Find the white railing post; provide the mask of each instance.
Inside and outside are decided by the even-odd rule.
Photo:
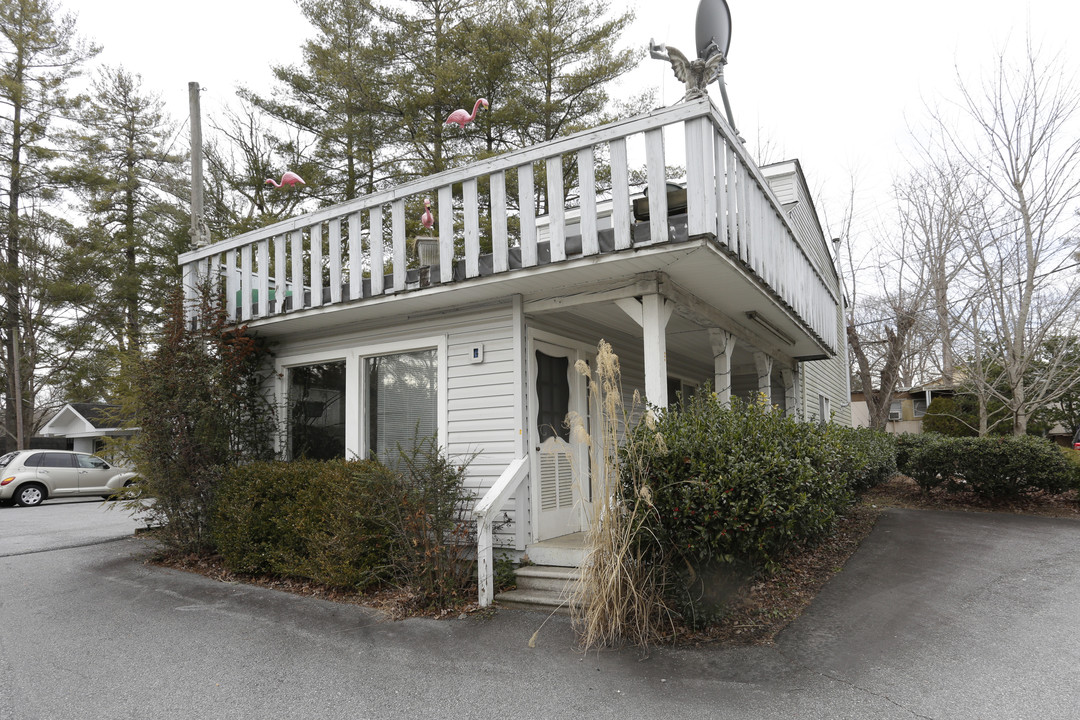
[[[276,234],[274,238],[274,268],[273,283],[275,290],[275,299],[274,314],[282,314],[285,310],[284,306],[288,285],[287,281],[285,239],[285,234]]]
[[[668,221],[667,184],[663,135],[663,129],[653,129],[645,132],[648,185],[647,193],[650,222],[650,244],[668,242]]]
[[[594,156],[593,146],[590,146],[579,151],[577,157],[578,162],[581,251],[583,255],[594,255],[600,252],[598,238]]]
[[[713,129],[709,118],[703,117],[685,121],[687,177],[688,223],[688,236],[693,237],[715,233],[715,182],[712,164],[713,157],[712,142]]]
[[[492,222],[492,250],[493,272],[499,273],[509,270],[508,254],[507,209],[506,198],[505,171],[497,171],[490,176],[490,187]]]
[[[546,158],[547,207],[549,220],[549,254],[550,262],[558,262],[566,259],[565,245],[564,181],[561,156]]]
[[[398,293],[404,291],[407,267],[406,244],[405,215],[405,202],[402,198],[392,203],[391,207],[392,229],[391,227],[393,272],[393,292]]]
[[[530,267],[537,264],[537,242],[534,189],[534,173],[532,163],[518,166],[519,200],[519,214],[521,238],[521,263],[523,267]]]
[[[381,205],[370,208],[369,221],[368,255],[370,262],[370,278],[371,296],[376,297],[382,295],[384,291],[384,253],[383,238],[382,209]]]
[[[440,268],[440,282],[445,283],[452,282],[454,269],[454,239],[453,235],[454,221],[454,211],[452,186],[439,187],[438,198],[439,246]]]
[[[329,222],[329,241],[330,303],[335,304],[340,303],[342,299],[342,275],[341,218],[335,218]]]
[[[476,179],[470,179],[463,183],[464,248],[465,252],[466,278],[477,277],[480,273],[479,267],[480,245],[478,187]]]
[[[473,511],[477,526],[478,602],[481,607],[491,606],[494,596],[493,522],[498,512],[528,474],[528,455],[516,459],[505,469],[498,479],[476,505]]]
[[[630,248],[632,243],[629,186],[629,179],[626,143],[624,138],[619,138],[611,141],[609,145],[612,179],[612,217],[614,236],[614,245],[616,251]]]

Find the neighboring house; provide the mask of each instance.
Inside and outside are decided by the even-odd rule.
[[[898,434],[907,433],[918,434],[922,432],[923,418],[934,397],[951,396],[955,393],[950,386],[940,383],[930,383],[898,390],[893,393],[888,418],[885,429],[889,433]],[[864,392],[852,392],[851,397],[851,416],[853,427],[869,427],[871,422]]]
[[[88,453],[100,453],[104,450],[106,438],[128,437],[132,431],[119,428],[115,416],[118,406],[104,403],[70,403],[61,408],[48,422],[40,432],[42,436],[68,440],[68,449]]]
[[[433,434],[450,455],[474,455],[466,483],[477,494],[482,587],[489,574],[491,546],[533,553],[537,543],[580,531],[592,504],[587,451],[562,425],[569,410],[593,422],[586,379],[575,370],[575,362],[592,362],[599,340],[607,340],[618,355],[627,399],[637,389],[654,406],[665,407],[682,393],[712,382],[719,400],[763,394],[784,412],[850,424],[847,358],[838,275],[797,161],[757,168],[716,107],[701,98],[405,184],[185,253],[179,258],[189,299],[207,274],[223,283],[228,315],[274,343],[274,393],[279,404],[282,446],[293,456],[392,458],[397,443],[409,444],[416,431]],[[418,228],[425,196],[433,199],[437,235],[414,257],[409,227]],[[643,163],[648,186],[636,201],[629,177]],[[686,167],[680,186],[669,185],[665,167]],[[597,177],[614,177],[610,189],[598,196]],[[537,204],[537,188],[546,188],[545,202]]]

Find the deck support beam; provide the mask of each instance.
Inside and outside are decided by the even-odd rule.
[[[658,293],[650,293],[639,298],[625,298],[616,300],[616,304],[642,328],[645,372],[645,397],[651,405],[663,409],[668,406],[666,351],[666,327],[675,305]]]
[[[736,341],[735,335],[719,328],[710,328],[708,330],[714,358],[714,389],[717,401],[725,407],[730,405],[731,395],[731,361]]]
[[[758,380],[758,391],[763,397],[768,406],[772,406],[771,378],[773,359],[770,355],[760,351],[754,353],[755,367],[756,365]]]
[[[781,374],[785,391],[785,410],[787,415],[793,417],[797,416],[796,406],[798,375],[794,368],[785,367],[781,369]]]

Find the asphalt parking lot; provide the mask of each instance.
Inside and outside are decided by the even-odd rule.
[[[1074,718],[1080,707],[1080,522],[989,514],[889,510],[852,560],[771,648],[658,648],[645,657],[633,650],[580,653],[567,619],[509,610],[464,619],[389,621],[373,610],[215,580],[147,565],[148,542],[131,538],[0,556],[0,718],[416,718]],[[7,539],[10,518],[21,509],[1,508],[0,537]],[[535,648],[527,643],[539,627]]]

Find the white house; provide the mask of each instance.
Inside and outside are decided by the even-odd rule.
[[[104,449],[106,438],[126,437],[132,434],[133,430],[121,428],[116,416],[118,406],[105,403],[69,403],[59,410],[40,431],[42,436],[65,438],[71,443],[71,449],[78,452],[97,453]]]
[[[665,408],[676,392],[712,382],[721,400],[763,392],[784,411],[851,424],[839,279],[797,161],[758,168],[710,99],[702,98],[434,175],[182,254],[179,258],[190,295],[200,277],[221,278],[230,316],[274,342],[281,432],[290,453],[321,457],[382,455],[420,429],[434,433],[451,456],[476,453],[467,478],[478,499],[482,602],[490,600],[490,546],[519,551],[579,531],[592,497],[587,465],[561,424],[569,410],[588,416],[587,383],[574,369],[576,360],[590,360],[601,338],[611,343],[620,360],[625,392],[639,389],[651,404]],[[422,252],[428,265],[418,268],[406,229],[406,207],[421,208],[424,197],[433,198],[438,244]],[[548,213],[538,218],[534,211],[538,172],[546,178]],[[643,165],[649,182],[635,202],[630,170]],[[686,167],[677,187],[668,184],[667,166]],[[599,169],[610,170],[611,187],[597,195]]]

